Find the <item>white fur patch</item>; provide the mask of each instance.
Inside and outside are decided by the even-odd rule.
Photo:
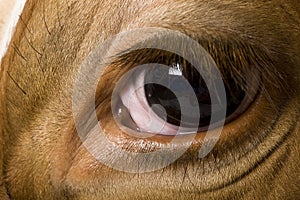
[[[15,28],[21,14],[25,5],[26,1],[27,0],[16,0],[16,4],[15,2],[13,8],[8,17],[4,18],[5,22],[4,20],[3,30],[0,36],[0,63],[1,61],[8,49],[8,46],[10,42],[15,31]],[[2,9],[7,7],[4,4],[7,2],[3,1],[0,1],[1,5],[3,5],[5,6],[0,6],[3,8]],[[1,13],[1,8],[0,11]]]

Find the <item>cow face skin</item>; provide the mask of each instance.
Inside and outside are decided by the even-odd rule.
[[[152,199],[297,199],[300,195],[299,119],[300,35],[300,5],[298,0],[247,1],[235,0],[222,1],[188,0],[96,1],[51,0],[47,1],[27,0],[5,55],[1,60],[0,77],[0,136],[1,158],[0,199]],[[111,168],[98,161],[85,147],[76,132],[72,110],[72,98],[75,79],[79,68],[91,51],[112,36],[124,31],[147,27],[159,27],[179,31],[199,41],[217,43],[217,53],[210,52],[213,58],[221,63],[224,58],[227,63],[242,59],[238,51],[252,45],[252,50],[245,51],[250,61],[258,64],[262,78],[260,90],[252,103],[247,110],[223,127],[221,137],[212,151],[205,157],[200,159],[195,156],[203,141],[202,133],[197,134],[193,143],[183,156],[163,169],[145,173],[129,173]],[[128,137],[121,137],[120,129],[111,121],[105,109],[97,110],[98,117],[104,118],[105,133],[114,140],[129,144],[134,149],[144,150],[141,141],[150,143],[154,141],[143,139],[135,142]],[[99,85],[98,94],[100,98],[112,92],[110,80],[120,76],[117,70],[111,70],[106,75],[108,81]],[[156,144],[165,146],[166,140],[161,136],[155,139]],[[103,101],[100,107],[105,107],[110,101]],[[225,57],[230,52],[231,58]],[[226,45],[228,48],[218,49]],[[111,157],[117,156],[112,152]],[[242,66],[234,66],[238,69]]]

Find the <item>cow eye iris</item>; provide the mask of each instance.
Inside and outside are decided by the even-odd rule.
[[[183,68],[180,62],[173,63],[168,69],[167,67],[163,70],[156,71],[156,68],[150,69],[146,72],[147,76],[145,76],[146,82],[155,82],[150,84],[145,84],[145,95],[149,106],[160,105],[165,111],[167,115],[167,122],[175,126],[194,127],[195,125],[188,122],[195,121],[191,113],[195,112],[194,106],[199,106],[200,115],[198,127],[199,127],[199,131],[203,130],[208,127],[211,122],[212,109],[210,92],[204,80],[198,71],[193,66],[189,65],[188,68]],[[245,97],[245,93],[241,87],[240,87],[231,80],[229,84],[225,84],[226,95],[227,99],[227,108],[226,117],[227,117],[234,113],[240,105]],[[190,112],[190,116],[184,116],[184,119],[191,119],[183,122],[181,118],[184,113],[181,113],[182,106],[185,106]],[[197,102],[192,101],[190,91],[185,88],[192,87],[194,95],[196,96]],[[160,117],[162,111],[159,109],[152,109]],[[159,84],[160,82],[165,83],[169,83],[168,87]],[[179,97],[182,103],[180,106]],[[177,96],[173,93],[180,94]]]
[[[195,120],[191,119],[194,115],[185,116],[186,121],[182,121],[181,117],[183,114],[181,111],[181,106],[184,106],[189,110],[189,113],[193,113],[195,105],[199,107],[200,112],[199,125],[196,126],[202,127],[208,125],[210,120],[210,116],[211,104],[210,95],[207,87],[205,83],[199,73],[195,70],[184,71],[181,63],[177,62],[172,64],[169,68],[159,70],[159,72],[153,73],[150,71],[155,71],[155,69],[150,69],[147,76],[145,76],[146,82],[154,82],[154,84],[145,84],[145,94],[148,102],[150,106],[157,105],[161,105],[165,110],[167,114],[167,122],[174,125],[187,127],[195,125],[188,123]],[[192,88],[194,93],[197,98],[198,102],[193,102],[193,99],[189,98],[194,94],[190,94],[191,91],[186,89],[190,86]],[[158,83],[168,83],[167,87],[161,85]],[[154,110],[159,117],[160,113]],[[181,99],[181,105],[180,104],[179,99]],[[173,93],[175,92],[177,96]]]
[[[198,132],[206,131],[213,124],[217,124],[224,119],[224,105],[226,108],[225,123],[228,123],[245,111],[253,100],[253,95],[249,95],[247,89],[249,87],[237,83],[230,73],[222,75],[223,80],[214,80],[214,78],[209,78],[212,80],[205,80],[196,68],[181,57],[176,56],[171,59],[165,59],[159,62],[151,62],[150,66],[139,70],[133,71],[128,77],[123,79],[114,93],[117,94],[118,101],[112,101],[112,111],[117,122],[120,125],[135,130],[133,131],[152,133],[164,135],[173,135],[177,134],[180,126],[180,134],[190,134],[189,130],[197,128]],[[222,102],[212,104],[211,95],[218,96],[218,91],[210,91],[208,85],[207,81],[213,82],[216,81],[223,81],[226,94],[226,103]],[[245,85],[252,81],[246,80]],[[212,117],[212,115],[221,117]]]

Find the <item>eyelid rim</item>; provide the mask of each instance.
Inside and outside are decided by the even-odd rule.
[[[247,76],[246,83],[247,83],[245,91],[246,95],[245,95],[244,99],[235,111],[225,119],[225,125],[231,122],[241,115],[244,111],[245,112],[250,105],[254,100],[258,94],[261,81],[261,78],[259,72],[254,68],[250,68],[248,72],[245,76]],[[134,80],[135,87],[136,86],[141,87],[143,78],[145,74],[144,70],[142,75],[141,73],[141,76],[137,76],[139,80]],[[143,105],[142,107],[146,110],[148,105],[148,109],[151,109],[148,103],[144,100],[140,98],[136,98],[139,100],[143,100]],[[205,126],[199,128],[197,133],[201,133],[206,132],[209,126]],[[190,134],[193,132],[189,132],[188,128],[185,129],[187,130],[179,134],[183,135]],[[172,127],[172,130],[176,131],[176,126],[172,125],[167,122],[168,126]],[[156,134],[154,133],[149,131],[143,130],[138,131],[141,132],[147,132],[150,134]],[[215,124],[215,128],[218,128],[218,122],[214,122],[213,125]],[[145,94],[144,89],[141,95],[145,98]],[[138,122],[134,120],[138,127],[140,126],[139,122]],[[130,105],[126,105],[129,109],[130,109]],[[154,113],[157,117],[155,117],[161,119]],[[161,134],[164,135],[170,135],[168,134]],[[143,120],[145,119],[140,119]]]

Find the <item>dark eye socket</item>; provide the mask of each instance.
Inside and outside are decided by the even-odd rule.
[[[121,94],[135,90],[139,90],[135,96],[131,103],[123,103],[129,98],[121,95],[118,104],[112,105],[113,112],[117,113],[117,121],[119,124],[140,132],[154,132],[154,130],[146,127],[149,122],[149,117],[142,118],[151,110],[152,120],[155,119],[155,126],[167,127],[165,132],[159,128],[156,133],[164,135],[173,135],[169,130],[177,130],[179,126],[186,128],[195,127],[195,121],[197,122],[198,132],[207,130],[208,126],[213,123],[217,123],[219,121],[211,121],[212,109],[211,95],[206,83],[200,73],[187,61],[181,57],[168,52],[160,51],[154,53],[152,49],[148,52],[149,59],[137,64],[138,65],[146,63],[154,63],[151,67],[149,67],[141,73],[139,72],[135,73],[135,78],[129,78],[123,83],[123,87],[119,89]],[[247,94],[247,88],[255,88],[248,85],[252,82],[245,80],[246,86],[242,85],[236,81],[232,74],[223,71],[222,76],[226,93],[226,123],[228,123],[245,111],[250,104],[253,96]],[[198,119],[194,120],[195,105],[200,112]],[[189,112],[189,116],[183,116],[182,109],[183,105]],[[160,68],[155,66],[155,63],[165,65],[165,68]],[[193,90],[188,90],[189,86]],[[190,97],[194,95],[196,99]],[[129,89],[131,84],[133,88]]]

